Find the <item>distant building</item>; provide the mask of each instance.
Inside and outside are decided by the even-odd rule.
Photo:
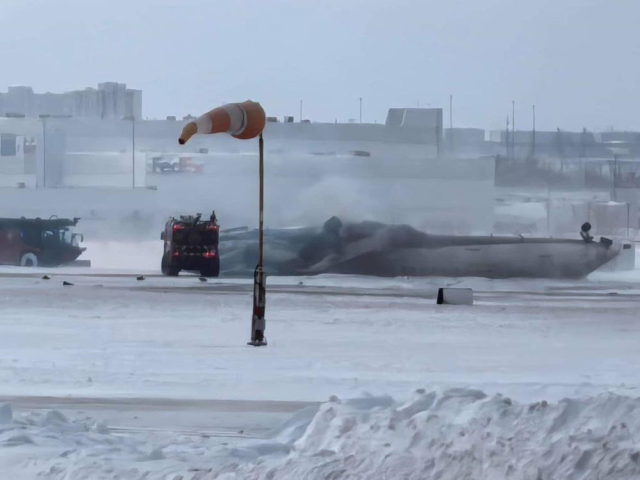
[[[57,94],[48,92],[43,94],[34,93],[32,87],[24,86],[10,86],[5,94],[0,92],[0,116],[23,115],[27,117],[37,117],[41,115],[64,116],[80,117],[102,119],[121,119],[125,117],[133,117],[137,119],[142,119],[142,90],[127,89],[125,84],[114,82],[99,83],[98,89],[90,88]]]
[[[431,129],[442,137],[442,109],[438,108],[392,108],[389,109],[385,124],[388,127],[397,127],[423,129]]]
[[[555,131],[535,131],[535,137],[536,143],[542,145],[548,145],[560,142],[571,145],[574,144],[586,143],[591,144],[596,143],[594,133],[586,131],[580,132],[564,131],[559,129]],[[490,138],[491,142],[504,143],[508,137],[510,142],[513,140],[513,131],[506,132],[505,130],[495,130],[490,132]],[[515,133],[515,140],[517,144],[530,144],[533,140],[533,132],[517,130]]]
[[[484,129],[476,128],[469,128],[457,127],[452,129],[448,128],[444,128],[444,151],[451,157],[465,158],[490,155],[495,154],[495,146],[486,140],[486,133]]]

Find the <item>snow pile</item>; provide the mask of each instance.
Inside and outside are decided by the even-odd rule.
[[[554,404],[545,403],[520,404],[499,395],[489,397],[478,390],[454,389],[442,393],[418,391],[409,403],[397,404],[389,397],[374,397],[342,402],[335,398],[321,407],[307,424],[304,416],[286,425],[276,438],[291,450],[276,462],[266,456],[242,467],[224,469],[203,478],[236,479],[383,479],[387,478],[459,480],[466,479],[529,479],[536,480],[566,478],[579,479],[631,479],[640,475],[640,446],[634,440],[640,437],[640,400],[609,394],[581,400],[566,399]]]
[[[70,420],[57,411],[17,418],[8,405],[0,406],[0,465],[9,478],[83,479],[88,478],[212,480],[397,479],[481,480],[622,479],[640,478],[640,447],[635,440],[640,435],[640,399],[609,394],[583,399],[566,399],[554,404],[543,402],[520,404],[500,395],[488,396],[479,390],[452,389],[442,392],[417,391],[408,403],[397,403],[390,397],[368,397],[344,401],[333,396],[327,403],[301,411],[266,439],[233,445],[213,441],[207,435],[186,437],[176,433],[170,441],[159,443],[111,431],[103,425],[95,425],[88,419]]]
[[[10,404],[0,404],[0,463],[3,474],[2,478],[27,479],[39,477],[57,479],[93,478],[114,471],[122,473],[137,472],[133,466],[137,462],[162,458],[157,450],[152,450],[144,443],[130,437],[113,435],[104,424],[96,422],[89,418],[70,419],[56,410],[19,415],[15,414]],[[125,475],[121,478],[138,478],[134,475]]]

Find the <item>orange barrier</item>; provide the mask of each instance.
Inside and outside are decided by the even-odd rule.
[[[186,124],[179,139],[179,144],[184,145],[194,134],[204,134],[227,133],[238,139],[251,139],[257,137],[263,130],[266,124],[266,115],[264,110],[259,103],[248,100],[241,103],[233,103],[218,107],[202,115],[195,120]]]

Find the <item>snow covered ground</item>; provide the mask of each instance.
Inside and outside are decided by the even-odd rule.
[[[164,278],[155,274],[151,260],[138,271],[121,270],[116,247],[92,269],[27,270],[15,268],[0,269],[0,403],[0,465],[10,478],[201,478],[484,478],[635,478],[639,466],[640,401],[635,399],[640,381],[640,315],[640,272],[596,273],[583,282],[465,279],[375,279],[358,277],[268,278],[267,348],[247,347],[251,309],[251,283],[245,280],[199,281],[197,277]],[[476,304],[471,307],[435,306],[436,288],[447,285],[468,286],[475,290]]]
[[[406,402],[397,402],[389,397],[366,397],[344,401],[336,397],[319,406],[312,406],[300,411],[280,427],[256,439],[239,442],[223,441],[208,434],[194,435],[177,432],[170,438],[154,438],[150,431],[143,440],[87,418],[71,420],[58,411],[14,415],[9,405],[0,405],[0,445],[3,473],[13,479],[32,478],[76,479],[95,478],[140,479],[156,478],[171,479],[375,479],[549,479],[564,478],[629,480],[640,476],[640,451],[636,439],[640,424],[640,400],[609,394],[581,400],[566,399],[554,404],[545,401],[523,404],[501,395],[488,396],[479,390],[450,389],[442,392],[419,390]]]

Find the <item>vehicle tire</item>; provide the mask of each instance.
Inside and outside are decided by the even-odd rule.
[[[22,255],[20,262],[20,266],[25,267],[37,267],[38,265],[38,257],[33,253],[27,253]]]
[[[161,267],[162,274],[166,276],[178,276],[180,271],[180,269],[174,266],[172,266],[170,261],[167,255],[165,253],[162,258]]]
[[[220,270],[220,262],[219,258],[215,258],[214,260],[209,262],[204,266],[202,267],[201,272],[201,276],[206,277],[218,277]]]

